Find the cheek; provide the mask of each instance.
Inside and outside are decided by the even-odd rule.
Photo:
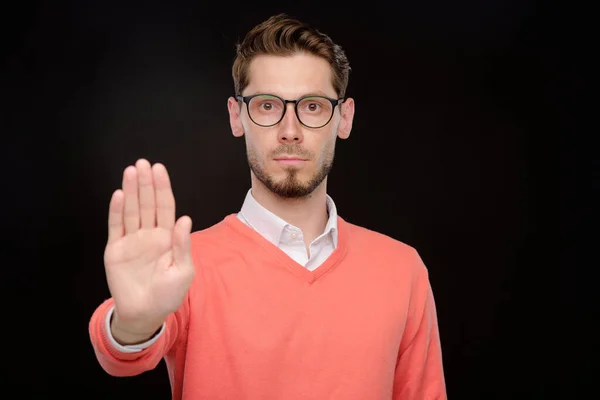
[[[261,164],[265,163],[264,162],[264,156],[266,152],[265,150],[265,144],[260,141],[256,136],[246,130],[245,138],[246,146],[248,155],[252,157],[255,161]]]
[[[329,161],[332,155],[335,144],[336,138],[334,135],[333,137],[323,144],[322,147],[321,151],[319,155],[319,163],[322,164]]]

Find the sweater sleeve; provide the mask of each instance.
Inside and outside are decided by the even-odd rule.
[[[443,367],[441,347],[435,303],[427,271],[419,256],[417,270],[413,284],[404,335],[400,345],[396,369],[394,385],[394,400],[446,400],[447,398]]]
[[[97,307],[92,316],[89,323],[89,332],[91,343],[98,361],[102,368],[110,375],[121,377],[138,375],[144,372],[154,369],[175,343],[187,324],[187,310],[186,303],[176,312],[168,316],[165,322],[163,331],[150,346],[136,352],[125,352],[120,350],[111,343],[107,329],[106,319],[114,304],[113,298],[109,298]]]

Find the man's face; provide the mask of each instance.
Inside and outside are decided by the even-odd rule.
[[[237,137],[245,133],[248,161],[253,176],[261,182],[272,192],[283,198],[294,198],[307,196],[323,183],[332,168],[334,155],[336,137],[347,138],[351,123],[346,123],[349,116],[343,117],[339,106],[335,107],[333,117],[328,124],[320,128],[309,128],[301,124],[296,115],[293,103],[287,104],[284,117],[278,124],[268,127],[259,126],[250,119],[246,103],[238,109],[230,98],[230,111],[232,128]],[[295,100],[307,95],[319,95],[336,99],[337,95],[332,84],[332,73],[330,65],[323,59],[308,54],[298,54],[288,57],[260,55],[254,58],[249,67],[249,84],[241,95],[246,96],[257,94],[272,94],[288,100]],[[343,126],[340,131],[341,122]]]

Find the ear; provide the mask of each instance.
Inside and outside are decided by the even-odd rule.
[[[232,132],[235,137],[240,137],[244,135],[244,130],[241,118],[241,110],[240,103],[233,97],[229,97],[227,105],[228,105],[230,124]]]
[[[355,110],[355,106],[353,98],[347,98],[341,105],[341,118],[340,123],[338,129],[338,137],[341,139],[346,139],[349,137],[352,127],[353,119]]]

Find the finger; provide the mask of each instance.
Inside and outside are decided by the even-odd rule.
[[[188,216],[182,216],[177,221],[174,228],[173,237],[173,254],[175,265],[182,265],[191,264],[191,239],[190,235],[192,226],[192,219]]]
[[[122,190],[118,189],[113,193],[111,198],[109,207],[108,226],[108,245],[120,239],[124,234],[123,216],[124,202],[124,194]]]
[[[175,222],[175,202],[174,198],[168,173],[164,165],[157,163],[152,166],[155,191],[156,211],[157,226],[167,229],[173,229]]]
[[[126,234],[135,233],[139,228],[139,207],[138,192],[137,171],[134,166],[130,166],[125,169],[123,176],[123,191],[125,195],[124,212],[124,220],[125,232]]]
[[[140,220],[140,225],[142,229],[147,229],[154,228],[156,223],[156,213],[155,196],[151,165],[146,159],[139,159],[136,164],[138,185],[139,206]]]

